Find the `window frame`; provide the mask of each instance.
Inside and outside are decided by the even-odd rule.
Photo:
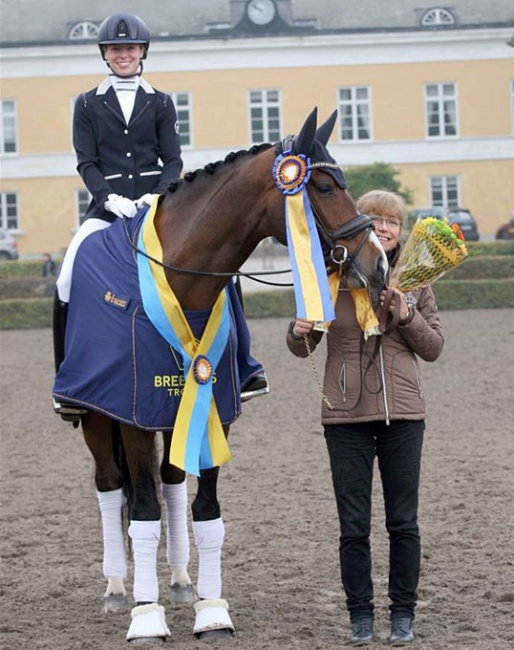
[[[193,121],[192,98],[192,94],[187,91],[174,91],[169,93],[175,106],[179,123],[179,130],[180,144],[182,149],[189,149],[194,147],[193,134]],[[188,134],[189,142],[186,143],[182,142],[182,138],[185,137],[179,115],[179,110],[183,110],[187,111],[188,117],[187,123],[188,125]],[[187,107],[180,107],[178,101],[179,96],[187,96]]]
[[[459,117],[457,83],[455,82],[446,81],[444,82],[430,82],[425,84],[424,89],[425,115],[425,136],[427,140],[437,140],[456,139],[460,137]],[[454,101],[454,125],[455,133],[446,133],[446,129],[451,127],[451,122],[447,122],[446,118],[447,112],[445,102],[449,101]],[[430,129],[436,126],[430,122],[431,116],[435,114],[430,108],[429,103],[437,103],[437,110],[439,134],[430,134]],[[445,86],[453,86],[453,94],[451,97],[445,96],[444,91]],[[438,93],[434,96],[428,94],[429,88],[436,88]]]
[[[256,145],[266,143],[274,143],[280,141],[282,137],[282,95],[280,90],[275,88],[269,88],[267,89],[249,89],[247,97],[249,138],[250,145]],[[259,118],[253,112],[261,109],[262,129],[254,128],[255,123]],[[261,102],[254,102],[252,96],[260,94]],[[277,112],[277,117],[269,114],[275,108]],[[276,93],[277,99],[275,100],[271,99],[271,95]],[[270,124],[273,120],[277,120],[278,126]],[[254,136],[258,133],[262,133],[262,139]]]
[[[450,209],[462,207],[461,198],[460,176],[450,174],[444,175],[430,176],[428,180],[428,188],[430,199],[430,207],[444,207]],[[441,200],[434,200],[434,194],[438,190],[441,195]],[[450,199],[448,193],[452,191],[455,191],[455,199]],[[440,182],[441,186],[440,189],[434,187],[435,182]],[[449,183],[455,184],[455,188],[448,188]]]
[[[2,191],[0,194],[0,227],[4,230],[10,233],[17,233],[21,232],[20,213],[20,208],[19,193],[14,191]],[[10,218],[8,214],[9,209],[8,198],[9,196],[14,197],[15,217],[15,227],[9,226],[9,220]]]
[[[0,155],[11,156],[19,154],[19,138],[18,115],[18,104],[16,99],[6,98],[2,98],[0,101]],[[13,121],[14,141],[14,151],[6,151],[6,121],[11,117]],[[12,113],[6,112],[5,107],[7,102],[12,102],[13,108]]]
[[[78,230],[85,220],[87,209],[92,198],[92,195],[86,187],[80,187],[75,189],[74,197],[75,199],[75,230]],[[82,211],[82,207],[84,204],[83,213]]]
[[[372,90],[371,86],[363,85],[355,85],[351,86],[340,86],[337,90],[338,122],[338,135],[340,143],[368,143],[373,140],[372,97]],[[351,126],[352,138],[344,137],[344,133],[349,128],[344,126],[343,122],[348,116],[343,113],[343,106],[350,106],[351,114]],[[363,127],[359,125],[359,120],[363,118],[359,113],[359,106],[366,106],[367,110],[367,116],[368,125]],[[350,90],[350,99],[346,100],[342,98],[342,91]],[[366,91],[366,97],[364,100],[357,97],[358,91]],[[359,137],[359,132],[362,128],[367,130],[367,137]]]

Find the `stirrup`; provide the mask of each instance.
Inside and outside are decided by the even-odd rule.
[[[60,415],[63,420],[69,422],[78,422],[80,419],[80,417],[88,412],[85,408],[69,403],[56,401],[53,397],[53,409],[56,414]]]
[[[270,387],[265,372],[254,377],[242,388],[241,395],[241,403],[245,402],[255,397],[262,395],[268,394],[270,391]]]

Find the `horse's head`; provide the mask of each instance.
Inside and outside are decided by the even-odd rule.
[[[337,117],[336,110],[324,124],[317,128],[317,109],[313,109],[297,136],[287,136],[275,149],[276,155],[291,154],[305,157],[307,164],[307,192],[316,222],[327,264],[335,268],[342,266],[349,285],[355,287],[370,286],[379,286],[383,284],[388,267],[387,259],[380,243],[374,232],[371,218],[367,215],[359,213],[349,192],[343,172],[329,153],[326,146]]]

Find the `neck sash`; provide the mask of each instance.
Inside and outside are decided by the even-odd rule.
[[[182,356],[185,384],[175,422],[170,453],[170,463],[198,477],[201,470],[214,467],[229,461],[231,457],[212,391],[213,375],[228,341],[230,322],[226,292],[221,292],[213,308],[200,341],[196,340],[180,305],[166,279],[163,267],[149,259],[144,254],[138,253],[137,257],[140,288],[144,308],[148,318],[168,343]],[[143,222],[139,235],[138,248],[158,260],[163,260],[162,248],[155,229],[154,219],[157,206],[156,197]]]

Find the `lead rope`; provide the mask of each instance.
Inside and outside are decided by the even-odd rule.
[[[334,410],[333,407],[324,392],[323,389],[312,353],[307,334],[304,334],[303,337],[307,352],[308,352],[309,359],[315,380],[317,384],[322,400],[327,406],[330,410]]]

